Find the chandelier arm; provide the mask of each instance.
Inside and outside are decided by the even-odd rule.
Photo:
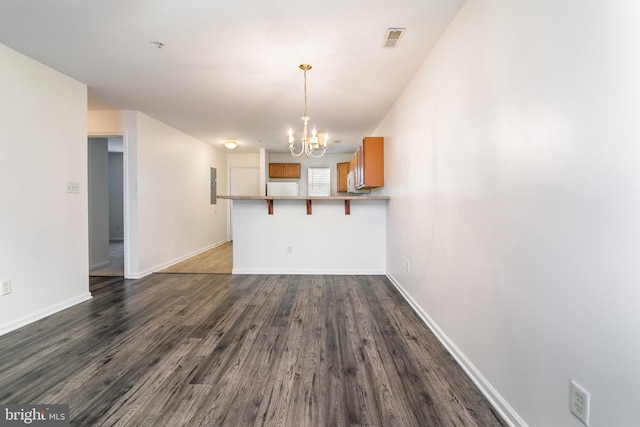
[[[322,157],[325,153],[327,149],[328,148],[323,148],[323,149],[322,153],[318,154],[319,155],[314,155],[312,154],[310,157],[319,158],[317,157]],[[313,154],[313,150],[312,152]]]
[[[305,152],[304,147],[305,146],[302,146],[300,152],[296,153],[294,151],[294,146],[292,145],[290,145],[289,149],[292,156],[292,157],[297,158],[301,157],[301,155]]]

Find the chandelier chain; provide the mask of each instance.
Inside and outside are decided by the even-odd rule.
[[[307,71],[305,68],[304,73],[304,116],[307,117]]]

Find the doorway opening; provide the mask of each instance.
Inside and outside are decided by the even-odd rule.
[[[113,137],[88,137],[88,186],[89,212],[89,276],[125,276],[125,248],[124,211],[124,146],[122,136]]]

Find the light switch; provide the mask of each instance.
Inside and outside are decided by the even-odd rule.
[[[79,193],[79,188],[80,184],[76,182],[67,182],[66,185],[66,193]]]

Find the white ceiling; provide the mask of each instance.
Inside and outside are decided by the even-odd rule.
[[[303,107],[303,74],[297,65],[308,62],[314,68],[308,72],[308,111],[312,125],[331,134],[331,152],[352,152],[364,135],[371,134],[465,0],[72,0],[0,0],[0,42],[88,85],[90,109],[138,110],[196,138],[221,148],[226,138],[237,139],[240,151],[257,151],[261,146],[274,151],[286,151],[286,129],[301,132]],[[396,49],[382,48],[384,34],[389,26],[407,29]],[[165,46],[159,50],[151,41],[161,41]]]

